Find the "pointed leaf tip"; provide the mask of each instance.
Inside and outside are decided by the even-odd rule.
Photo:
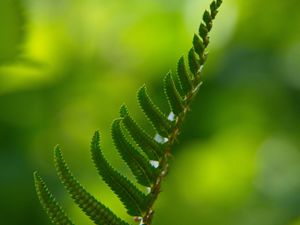
[[[122,117],[126,117],[124,116],[128,115],[128,109],[126,105],[124,104],[122,104],[120,108],[120,116]]]

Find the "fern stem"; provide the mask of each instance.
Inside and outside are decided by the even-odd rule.
[[[171,155],[171,150],[175,142],[175,141],[179,135],[179,132],[186,116],[189,110],[189,108],[193,98],[196,96],[198,88],[197,89],[197,90],[194,89],[189,92],[185,100],[185,104],[182,112],[177,118],[174,128],[172,132],[169,136],[168,139],[169,139],[168,143],[165,148],[163,157],[162,158],[159,163],[160,164],[162,169],[154,185],[151,189],[151,193],[153,197],[151,203],[150,201],[148,210],[143,218],[143,225],[150,225],[152,220],[152,218],[154,213],[153,206],[160,192],[161,188],[161,184],[163,180],[163,178],[167,175],[169,167],[169,159]]]
[[[207,57],[206,49],[207,49],[209,42],[209,37],[208,35],[212,25],[212,21],[215,17],[222,2],[222,0],[214,0],[211,5],[211,10],[210,15],[207,10],[203,15],[203,19],[205,23],[200,25],[199,34],[202,39],[204,46],[203,51],[197,53],[199,57],[199,62],[198,67],[193,80],[192,81],[192,88],[186,94],[183,100],[183,108],[180,114],[177,116],[175,124],[172,130],[169,134],[168,138],[168,142],[165,146],[164,153],[159,163],[160,167],[162,168],[160,173],[151,189],[152,200],[148,205],[148,209],[144,216],[142,220],[142,225],[151,225],[154,212],[153,206],[158,196],[161,191],[161,184],[164,178],[167,174],[169,169],[169,159],[171,155],[171,151],[173,146],[179,135],[182,126],[186,116],[190,109],[190,106],[194,98],[197,94],[200,87],[202,83],[201,78],[201,73]]]

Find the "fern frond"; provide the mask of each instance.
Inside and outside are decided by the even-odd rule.
[[[150,162],[133,146],[126,140],[126,138],[123,133],[121,127],[121,123],[122,119],[115,119],[112,125],[112,135],[115,145],[123,159],[129,167],[139,183],[144,186],[151,187],[153,183],[154,183],[156,179],[158,174],[154,167],[150,165]]]
[[[121,107],[120,112],[121,117],[123,118],[122,122],[124,126],[137,145],[140,147],[150,160],[159,160],[163,154],[162,149],[163,145],[162,145],[154,140],[155,139],[151,137],[138,125],[130,115],[127,106],[123,104]]]
[[[192,80],[187,69],[185,63],[183,55],[179,60],[178,62],[177,69],[177,73],[184,96],[188,96],[187,95],[193,88]]]
[[[184,108],[183,101],[175,85],[171,72],[170,72],[165,76],[164,83],[164,90],[168,100],[171,110],[174,114],[178,116],[183,110]]]
[[[166,137],[168,136],[173,125],[171,121],[167,119],[167,118],[152,101],[147,93],[146,86],[144,86],[146,85],[142,86],[138,92],[138,101],[143,111],[150,121],[154,127],[160,135]]]
[[[191,102],[196,95],[201,83],[201,70],[207,58],[207,49],[209,42],[209,32],[212,28],[214,19],[223,0],[213,0],[210,6],[210,11],[205,11],[202,18],[198,33],[194,35],[193,41],[193,45],[188,54],[188,67],[187,69],[184,57],[180,58],[177,65],[177,71],[176,76],[172,76],[171,71],[166,75],[164,81],[164,89],[171,111],[168,117],[155,105],[149,96],[144,85],[139,90],[137,96],[140,107],[158,133],[153,137],[143,130],[130,115],[126,106],[122,105],[120,111],[121,118],[114,120],[111,131],[114,143],[122,158],[131,170],[138,183],[147,187],[149,194],[145,194],[141,191],[130,181],[111,166],[105,158],[100,147],[100,133],[96,131],[91,142],[91,150],[92,158],[100,176],[118,197],[126,208],[128,215],[135,216],[141,225],[151,225],[154,212],[153,206],[161,190],[162,181],[168,172],[169,164],[169,158],[173,146],[179,134],[186,115],[189,110]],[[90,218],[96,225],[129,225],[118,217],[105,206],[85,190],[73,176],[64,160],[59,147],[55,147],[55,164],[58,175],[61,181],[75,202]],[[36,173],[34,174],[36,190],[41,203],[51,219],[56,225],[74,225],[71,221],[49,191],[46,185],[40,176]],[[141,149],[145,154],[140,153]]]
[[[120,199],[126,208],[129,215],[136,216],[141,216],[146,210],[147,200],[148,202],[148,197],[135,187],[127,178],[123,176],[114,169],[112,167],[107,161],[104,157],[101,151],[100,146],[100,135],[97,130],[94,135],[92,140],[91,145],[92,158],[97,169],[101,177]]]
[[[95,224],[101,225],[105,224],[116,225],[129,225],[124,221],[122,220],[113,213],[106,207],[85,190],[74,177],[70,171],[70,170],[63,158],[60,148],[57,146],[54,151],[55,166],[59,177],[62,183],[65,187],[68,192],[75,202],[86,214],[91,220],[95,222]]]
[[[68,217],[60,205],[53,196],[50,192],[46,184],[38,173],[39,172],[34,172],[34,178],[36,191],[40,201],[44,209],[47,213],[53,224],[58,225],[74,225],[74,224]]]

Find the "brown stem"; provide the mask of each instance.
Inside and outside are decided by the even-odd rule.
[[[163,180],[163,178],[167,175],[169,167],[169,159],[171,155],[171,149],[173,145],[179,134],[179,131],[188,112],[190,108],[191,103],[193,99],[197,93],[199,88],[198,86],[201,84],[200,79],[200,71],[201,73],[200,69],[198,73],[195,77],[193,84],[193,88],[187,95],[184,100],[185,103],[184,108],[181,114],[179,114],[176,120],[173,130],[168,137],[168,142],[165,148],[163,157],[162,158],[159,163],[159,164],[162,169],[155,183],[151,189],[151,190],[150,194],[154,197],[150,203],[148,210],[143,218],[143,225],[150,225],[152,221],[153,215],[154,213],[153,206],[160,192],[161,188],[161,184]]]
[[[209,43],[209,38],[208,34],[211,29],[212,21],[215,17],[222,2],[222,0],[214,0],[211,6],[211,21],[209,21],[209,26],[207,34],[203,38],[203,43],[205,46],[203,52],[199,53],[199,59],[200,65],[197,72],[194,77],[193,82],[193,86],[192,90],[188,93],[184,99],[184,108],[182,112],[178,116],[175,123],[174,128],[170,135],[168,137],[168,141],[164,151],[164,154],[162,158],[159,163],[160,167],[162,170],[155,183],[151,189],[150,193],[153,197],[151,202],[149,203],[149,207],[142,220],[142,225],[150,225],[152,221],[153,215],[154,213],[153,206],[160,192],[161,188],[161,183],[168,172],[169,165],[168,160],[171,154],[171,149],[173,145],[179,134],[182,125],[187,113],[190,109],[191,102],[196,95],[199,89],[199,86],[202,84],[200,75],[202,71],[203,66],[207,58],[207,54],[206,49]]]

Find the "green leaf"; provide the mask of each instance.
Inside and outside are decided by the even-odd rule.
[[[122,119],[117,119],[113,121],[112,128],[112,135],[115,145],[123,159],[129,167],[139,183],[144,186],[151,187],[156,180],[158,175],[158,173],[150,163],[143,155],[141,155],[139,151],[126,140],[126,138],[123,133],[121,127],[121,123]]]
[[[162,145],[155,141],[154,138],[150,137],[132,118],[129,113],[127,107],[124,105],[122,105],[120,110],[120,114],[123,119],[122,122],[124,126],[129,133],[130,135],[136,143],[144,152],[148,157],[151,160],[155,160],[159,161],[163,154],[162,149]]]
[[[142,86],[138,92],[138,100],[141,107],[143,111],[150,121],[154,127],[161,136],[167,137],[169,134],[173,125],[172,122],[167,119],[167,118],[152,101],[147,93],[147,91],[145,86],[146,85]]]
[[[222,2],[222,0],[216,0],[218,1],[213,1],[210,6],[211,15],[212,19],[216,19],[215,18],[218,12],[218,8],[221,6]]]
[[[217,4],[216,2],[217,6],[218,9],[221,5],[223,1],[221,0],[217,0]]]
[[[60,148],[57,146],[54,152],[55,166],[59,177],[62,183],[65,187],[68,192],[75,202],[85,213],[96,224],[100,225],[104,224],[117,225],[129,225],[119,218],[106,207],[98,201],[80,185],[80,183],[74,178],[62,156]]]
[[[184,58],[183,56],[179,59],[177,67],[177,72],[178,76],[184,96],[188,95],[188,94],[193,88],[192,81],[186,68],[185,61],[184,63]]]
[[[206,9],[203,16],[203,21],[204,21],[209,32],[211,30],[212,26],[212,18],[210,14]]]
[[[47,213],[53,224],[58,225],[74,225],[65,213],[61,206],[59,204],[50,192],[47,186],[41,177],[38,173],[39,172],[34,172],[34,178],[36,191],[40,201],[44,209]]]
[[[195,76],[196,76],[200,68],[200,65],[196,56],[196,54],[194,48],[191,48],[188,55],[189,66],[191,71],[194,75]]]
[[[218,4],[214,1],[213,1],[210,6],[211,15],[212,19],[214,19],[216,15],[217,5]]]
[[[181,112],[183,112],[184,107],[182,99],[176,87],[172,76],[170,72],[165,76],[164,83],[164,87],[165,93],[167,97],[170,107],[173,113],[178,116]]]
[[[126,208],[129,215],[136,216],[141,216],[146,210],[147,203],[148,201],[148,197],[135,187],[127,178],[123,176],[114,169],[111,166],[104,157],[101,151],[100,146],[100,135],[97,130],[94,135],[92,140],[91,145],[92,158],[97,169],[99,173],[102,178],[109,186],[120,199]]]
[[[208,32],[209,32],[206,26],[202,23],[201,22],[199,29],[199,34],[202,39],[205,46],[208,46],[209,41]]]
[[[200,38],[197,34],[194,34],[193,43],[194,48],[197,54],[201,57],[204,53],[205,47],[201,39]]]

